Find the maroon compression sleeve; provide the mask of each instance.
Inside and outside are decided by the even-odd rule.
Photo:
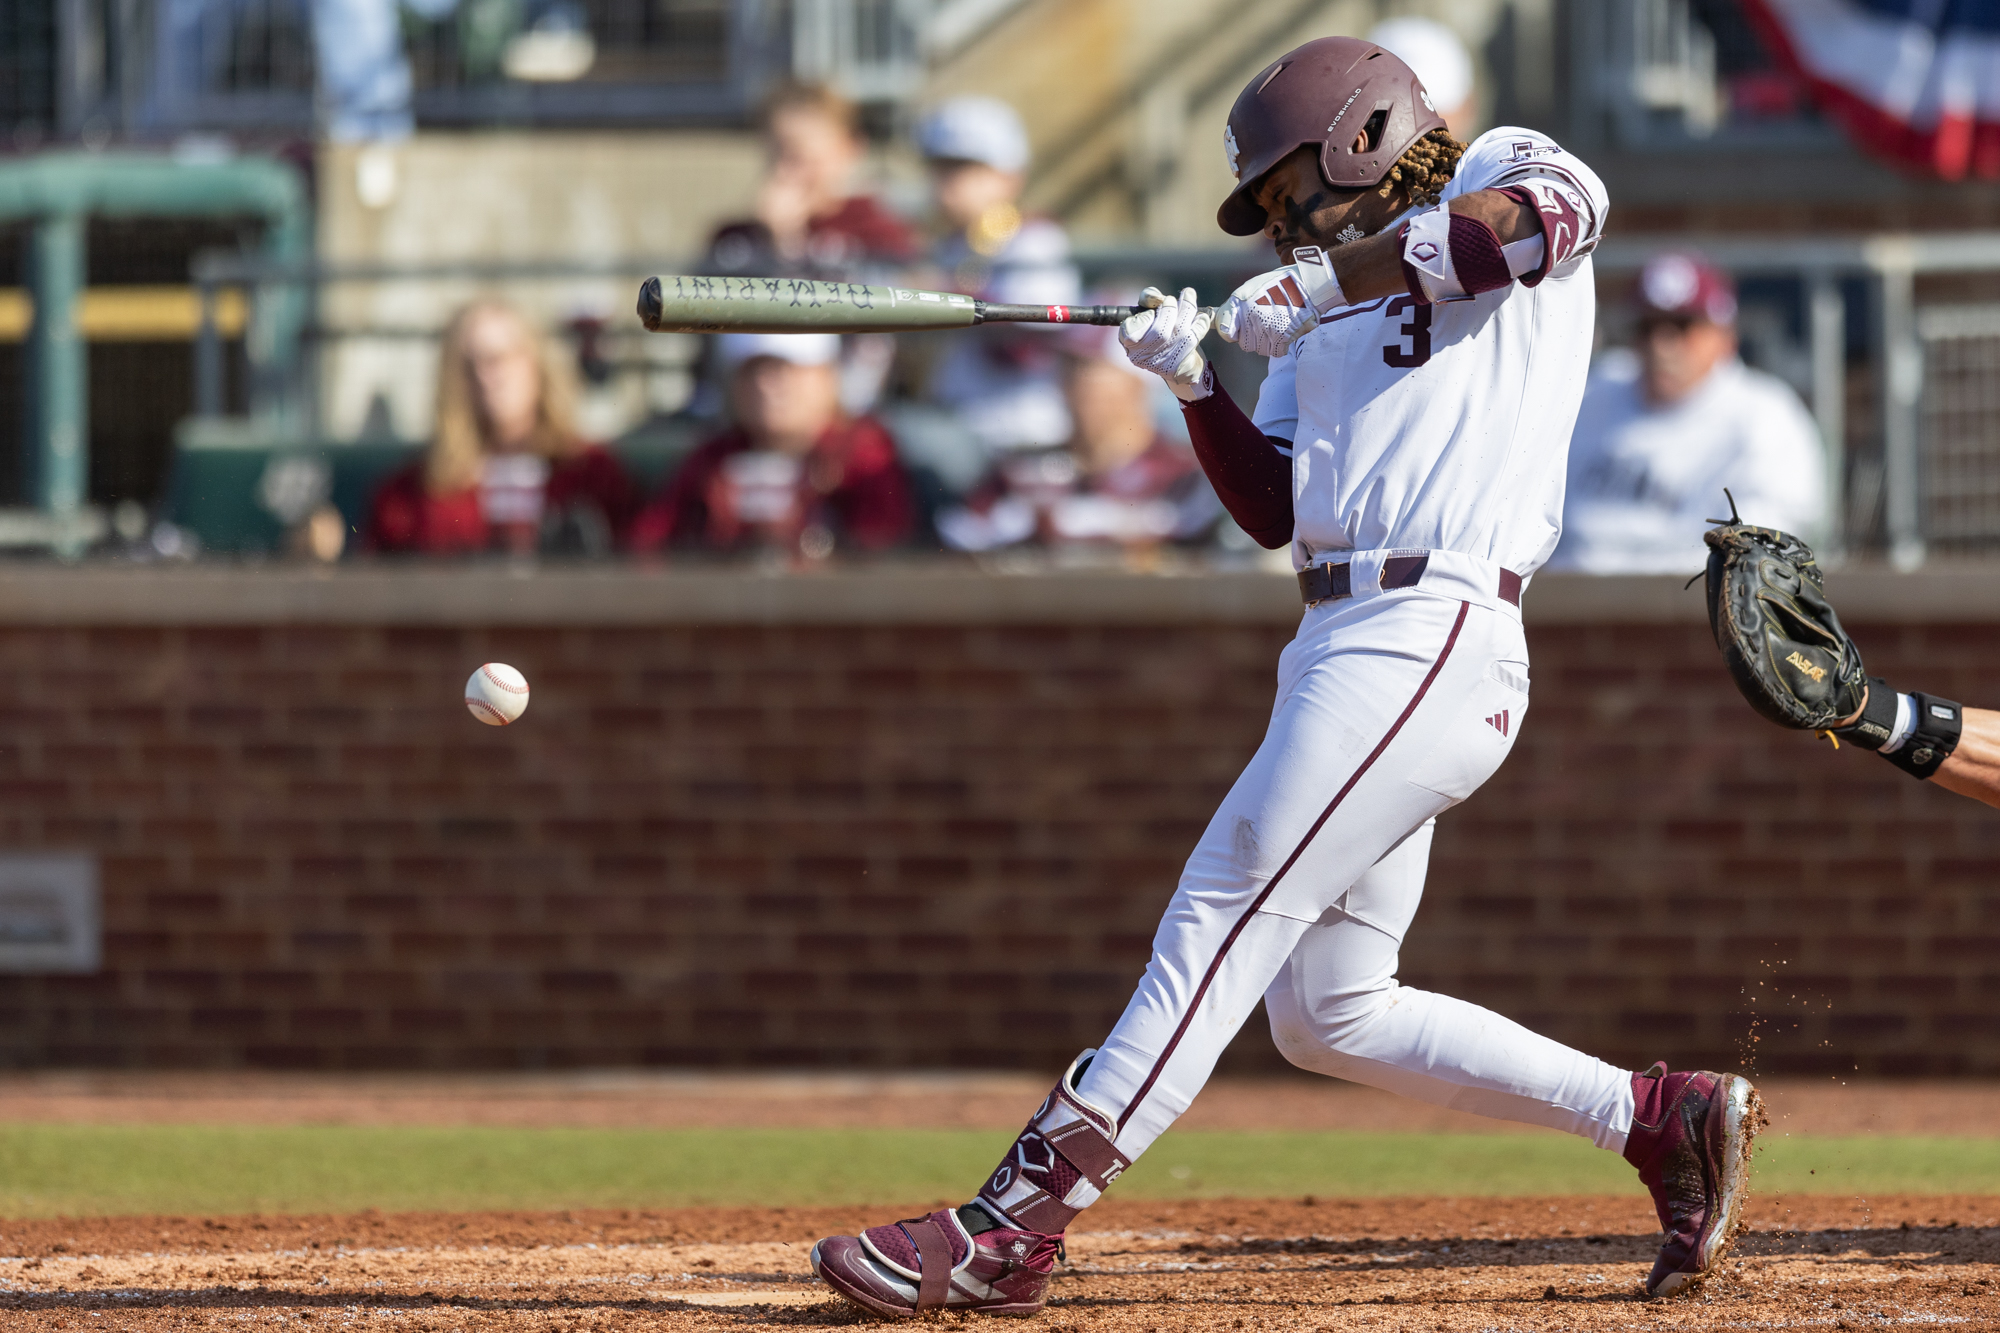
[[[1224,507],[1243,530],[1263,547],[1275,550],[1291,541],[1294,527],[1291,461],[1241,411],[1218,382],[1209,397],[1182,406],[1196,455]]]

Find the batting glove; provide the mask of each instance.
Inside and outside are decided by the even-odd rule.
[[[1213,392],[1212,374],[1198,346],[1213,324],[1214,311],[1199,307],[1193,287],[1183,289],[1177,300],[1150,286],[1142,293],[1141,304],[1151,307],[1127,318],[1121,325],[1119,339],[1133,365],[1161,376],[1177,397],[1187,403],[1202,400]]]
[[[1216,328],[1223,338],[1254,354],[1270,357],[1285,355],[1295,340],[1318,325],[1325,313],[1347,303],[1327,257],[1317,247],[1301,247],[1294,253],[1294,263],[1259,275],[1242,284],[1217,311]]]

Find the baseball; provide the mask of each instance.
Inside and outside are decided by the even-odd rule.
[[[487,725],[504,726],[518,719],[527,707],[530,693],[528,683],[520,672],[509,665],[498,663],[486,663],[476,670],[468,680],[465,689],[465,705],[474,717]]]

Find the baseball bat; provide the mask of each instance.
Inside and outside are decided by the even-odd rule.
[[[956,329],[991,323],[1027,323],[1116,325],[1145,307],[994,304],[957,293],[799,279],[661,275],[647,279],[640,290],[636,311],[648,332],[863,333]]]

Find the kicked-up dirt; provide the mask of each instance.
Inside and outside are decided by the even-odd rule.
[[[1648,1303],[1637,1292],[1660,1236],[1643,1199],[1605,1198],[1104,1202],[1080,1220],[1037,1328],[1052,1330],[1464,1330],[2000,1328],[2000,1197],[1761,1198],[1726,1267],[1692,1299]],[[0,1222],[0,1329],[43,1329],[528,1330],[568,1333],[842,1327],[868,1322],[816,1285],[806,1262],[814,1238],[923,1210],[792,1209],[601,1210],[551,1214],[373,1214],[322,1217],[124,1218]],[[964,1316],[937,1316],[931,1323],[978,1323]]]

